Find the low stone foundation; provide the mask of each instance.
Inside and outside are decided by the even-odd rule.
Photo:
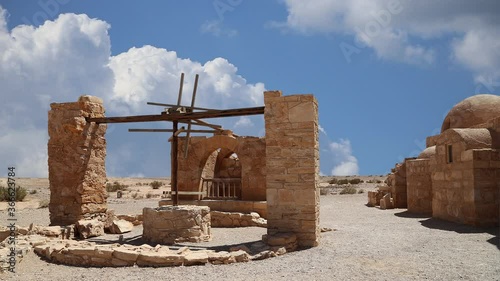
[[[250,214],[246,214],[234,212],[228,212],[210,211],[211,219],[211,225],[214,227],[225,227],[229,228],[236,227],[247,227],[251,226],[262,227],[267,227],[267,220],[260,217],[258,213],[252,212]]]
[[[208,206],[211,211],[230,212],[249,213],[254,212],[259,214],[263,218],[267,218],[267,201],[256,201],[234,200],[180,200],[178,205],[185,205]],[[172,199],[164,199],[159,201],[159,206],[167,206],[172,205]]]
[[[210,241],[211,237],[210,230],[211,225],[210,208],[202,206],[183,205],[185,206],[167,206],[155,208],[143,208],[143,239],[151,243],[171,245],[176,243],[185,242],[201,242]]]

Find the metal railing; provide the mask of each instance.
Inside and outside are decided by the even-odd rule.
[[[202,178],[202,190],[206,190],[206,197],[203,199],[217,199],[221,200],[236,199],[241,199],[241,178]]]

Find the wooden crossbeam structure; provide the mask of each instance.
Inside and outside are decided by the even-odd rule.
[[[184,121],[186,122],[190,120],[199,119],[215,118],[226,117],[232,117],[264,114],[264,107],[239,108],[235,109],[213,110],[209,110],[202,112],[193,112],[169,114],[149,115],[126,116],[120,117],[109,117],[87,118],[87,122],[106,123],[124,123],[139,122],[172,121],[177,121],[179,122]]]
[[[86,122],[105,123],[127,123],[150,122],[158,122],[163,121],[172,122],[172,129],[129,129],[129,132],[144,132],[167,133],[173,133],[170,139],[171,143],[171,182],[173,205],[177,206],[179,201],[178,197],[182,192],[178,191],[177,179],[178,161],[178,136],[182,133],[186,133],[186,141],[184,151],[184,157],[187,157],[188,150],[189,138],[192,133],[216,133],[222,131],[222,126],[209,123],[200,119],[244,116],[264,114],[264,107],[237,108],[233,109],[214,109],[199,107],[195,107],[195,101],[199,76],[200,75],[196,74],[191,103],[190,107],[181,105],[184,81],[184,73],[181,74],[177,104],[149,102],[146,104],[150,105],[166,107],[164,111],[159,114],[153,115],[141,115],[112,117],[86,118]],[[207,127],[211,129],[192,129],[192,126]],[[178,128],[178,123],[187,124],[187,129],[184,127]]]

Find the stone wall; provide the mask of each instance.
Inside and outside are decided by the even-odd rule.
[[[48,131],[49,135],[48,148],[48,157],[50,192],[50,201],[49,208],[51,225],[67,225],[76,223],[79,219],[105,214],[107,208],[106,201],[107,194],[105,189],[106,173],[105,167],[106,145],[105,135],[106,129],[106,124],[87,123],[85,117],[104,117],[104,108],[101,99],[90,96],[81,96],[77,102],[67,103],[52,103],[48,116]]]
[[[436,148],[436,157],[431,160],[432,182],[432,203],[433,217],[478,226],[491,226],[499,224],[499,213],[500,166],[499,150],[489,148],[481,149],[468,149],[469,147],[481,145],[477,137],[470,140],[454,131],[465,132],[454,129],[442,133]],[[448,158],[447,148],[451,145],[452,154],[451,159]],[[486,141],[482,141],[485,145],[489,145]],[[470,134],[476,132],[472,130]]]
[[[416,159],[406,161],[407,185],[407,200],[408,212],[419,214],[430,215],[432,214],[432,184],[430,166],[430,159]]]
[[[207,161],[215,150],[220,148],[227,151],[237,153],[241,170],[241,200],[256,201],[261,201],[266,200],[266,184],[265,180],[266,172],[265,149],[265,140],[257,137],[235,137],[230,134],[226,135],[216,135],[210,138],[204,137],[191,137],[188,153],[188,158],[184,158],[184,152],[185,138],[179,137],[178,187],[180,191],[200,191],[200,182],[203,170]],[[197,199],[189,196],[181,196],[180,194],[181,199]]]
[[[268,91],[264,93],[265,109],[266,143],[267,193],[268,215],[268,233],[269,237],[277,236],[284,232],[288,232],[296,234],[300,246],[305,247],[318,246],[320,233],[319,222],[319,189],[318,185],[319,167],[318,120],[317,102],[313,95],[302,95],[282,96],[281,91]]]
[[[490,149],[475,149],[470,152],[468,150],[463,157],[472,157],[474,172],[474,197],[475,216],[473,224],[479,226],[499,226],[500,204],[500,150]]]
[[[196,242],[209,241],[211,238],[210,229],[211,225],[210,208],[205,206],[195,206],[186,205],[182,206],[167,206],[155,208],[143,208],[143,237],[147,242],[169,245],[182,242]]]
[[[206,206],[210,208],[210,210],[225,212],[233,212],[248,213],[255,212],[259,214],[262,218],[267,218],[267,201],[254,201],[232,200],[180,200],[178,205],[189,205]],[[171,199],[165,199],[159,201],[159,206],[166,206],[174,204]]]
[[[474,219],[474,201],[473,197],[474,183],[474,170],[472,165],[473,161],[461,161],[461,152],[458,147],[460,143],[453,143],[454,150],[453,157],[456,159],[451,163],[447,162],[446,144],[438,144],[436,147],[436,157],[432,159],[430,163],[432,182],[432,203],[433,217],[463,223],[472,223]]]
[[[407,208],[407,193],[406,166],[406,162],[396,164],[395,168],[392,169],[392,173],[387,177],[387,183],[390,188],[391,196],[393,198],[394,208]],[[409,158],[404,161],[411,159],[415,158]]]

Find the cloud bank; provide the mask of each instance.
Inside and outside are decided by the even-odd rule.
[[[158,112],[162,109],[146,105],[147,101],[175,103],[177,99],[180,72],[186,73],[183,103],[190,104],[195,74],[200,74],[196,105],[204,107],[221,108],[255,106],[263,105],[264,83],[248,83],[238,72],[238,68],[223,58],[217,58],[203,63],[178,57],[176,52],[150,46],[132,49],[112,57],[110,50],[111,44],[108,32],[110,25],[103,21],[90,18],[86,15],[62,14],[53,21],[47,21],[41,26],[20,25],[9,31],[7,27],[8,12],[0,7],[0,94],[3,104],[0,114],[0,156],[6,164],[16,166],[20,176],[47,177],[47,113],[52,102],[74,102],[82,93],[103,97],[108,115],[140,114]],[[140,143],[127,142],[127,138],[134,138],[119,126],[108,128],[108,175],[129,175],[131,169],[138,173],[167,174],[169,163],[167,154],[144,150]],[[258,132],[263,123],[260,118],[250,118],[224,121],[222,125],[230,129],[244,129]],[[158,149],[167,149],[166,136],[154,136],[150,139],[162,138],[162,145],[156,144]]]
[[[482,83],[500,78],[500,17],[500,2],[492,0],[480,0],[476,1],[460,0],[435,1],[431,0],[354,0],[350,1],[336,0],[284,0],[288,13],[286,21],[274,23],[275,26],[305,34],[332,33],[352,35],[354,41],[341,43],[339,47],[349,61],[352,55],[360,52],[366,47],[373,49],[379,58],[414,64],[433,64],[439,51],[427,45],[435,40],[442,39],[449,41],[446,56],[452,62],[463,66],[473,72],[476,82]]]

